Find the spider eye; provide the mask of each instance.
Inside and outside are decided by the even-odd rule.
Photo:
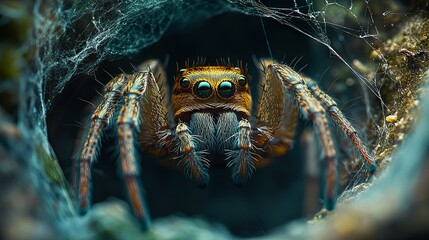
[[[247,84],[247,80],[244,76],[240,76],[242,77],[239,77],[238,82],[239,85],[241,86],[245,86]]]
[[[210,96],[212,93],[212,89],[210,83],[206,81],[201,81],[197,83],[194,88],[194,91],[197,96],[198,97],[202,98],[206,98]]]
[[[188,78],[184,78],[180,79],[180,86],[183,88],[188,88],[190,86],[190,82]]]
[[[218,87],[218,92],[220,96],[224,98],[228,98],[234,95],[235,89],[235,87],[233,83],[229,81],[224,81],[220,83]]]

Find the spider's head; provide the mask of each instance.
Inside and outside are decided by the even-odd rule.
[[[249,77],[241,68],[226,66],[198,66],[181,69],[177,75],[175,81],[172,98],[172,105],[174,117],[177,120],[187,121],[192,113],[198,111],[204,111],[218,113],[228,111],[235,112],[239,117],[248,118],[250,114],[252,103],[249,86],[248,87]]]

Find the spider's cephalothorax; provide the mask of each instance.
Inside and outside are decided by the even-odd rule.
[[[173,90],[172,101],[173,114],[176,121],[180,119],[183,121],[189,120],[190,115],[194,112],[198,111],[223,112],[228,111],[237,113],[242,118],[249,118],[252,105],[249,86],[248,87],[249,76],[239,68],[224,66],[204,66],[200,67],[192,67],[180,70],[180,72],[177,76]]]
[[[175,122],[181,125],[186,125],[193,142],[193,146],[196,155],[204,160],[207,166],[201,169],[204,180],[192,173],[198,170],[189,169],[198,166],[184,160],[185,166],[185,170],[202,185],[206,184],[208,180],[207,174],[205,168],[209,166],[219,166],[226,165],[229,159],[227,155],[231,156],[233,149],[237,149],[238,145],[242,144],[238,138],[240,126],[247,127],[250,116],[252,104],[248,82],[250,78],[239,68],[224,66],[206,66],[204,67],[193,67],[180,70],[180,74],[176,78],[172,96],[172,109]],[[179,152],[182,158],[187,158],[186,153]],[[177,145],[180,149],[182,142],[178,141]],[[249,175],[243,172],[242,174]]]
[[[91,180],[91,166],[96,158],[95,153],[100,144],[100,135],[104,127],[116,120],[121,166],[133,211],[144,227],[148,226],[150,219],[144,205],[139,182],[139,167],[135,146],[138,141],[141,148],[182,166],[187,176],[198,182],[200,186],[205,186],[209,180],[208,169],[213,166],[225,166],[231,168],[233,182],[240,185],[248,181],[254,169],[266,164],[268,159],[283,154],[291,148],[299,112],[306,118],[312,121],[319,142],[322,148],[322,155],[327,167],[326,193],[325,206],[331,210],[335,204],[336,154],[327,121],[328,116],[332,118],[353,143],[361,154],[364,163],[371,171],[377,166],[354,128],[342,114],[332,99],[318,88],[314,82],[301,76],[286,65],[265,61],[259,83],[262,87],[255,121],[251,121],[252,102],[249,85],[250,78],[241,67],[228,66],[194,66],[179,70],[175,80],[170,102],[168,85],[165,73],[159,62],[154,60],[143,63],[134,74],[119,74],[106,85],[104,97],[92,116],[91,125],[79,161],[80,174],[78,182],[79,210],[84,213],[90,205],[89,192]]]

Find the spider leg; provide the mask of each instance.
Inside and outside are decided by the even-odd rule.
[[[143,192],[139,181],[140,171],[137,159],[137,151],[135,147],[135,135],[139,132],[141,116],[140,115],[140,104],[144,95],[147,91],[149,81],[154,81],[154,75],[150,72],[137,72],[131,76],[124,90],[124,103],[120,111],[117,121],[117,127],[119,150],[121,162],[121,167],[128,192],[129,199],[135,215],[140,221],[144,227],[148,227],[150,224],[150,218],[145,206],[142,196]]]
[[[118,105],[118,103],[122,96],[122,89],[128,78],[123,73],[114,78],[106,85],[104,90],[105,92],[103,100],[96,109],[91,118],[91,124],[83,148],[82,153],[79,159],[79,167],[78,190],[79,201],[78,208],[78,212],[82,214],[87,212],[90,206],[91,173],[91,167],[95,160],[97,151],[101,144],[100,137],[103,128],[110,124]]]
[[[357,134],[357,132],[351,124],[345,117],[338,108],[336,102],[328,95],[321,90],[320,89],[315,82],[308,78],[304,78],[307,86],[313,95],[322,105],[334,121],[339,125],[342,130],[350,139],[354,144],[360,153],[362,157],[362,161],[367,168],[372,171],[376,169],[377,165],[371,155],[362,141]]]
[[[333,209],[336,201],[336,180],[337,176],[336,165],[336,154],[324,109],[317,99],[313,97],[302,77],[286,65],[276,64],[271,64],[268,68],[267,79],[273,79],[270,81],[281,81],[283,85],[284,94],[293,96],[302,114],[308,119],[312,121],[319,142],[320,142],[322,149],[322,157],[326,164],[327,173],[326,184],[326,196],[325,207],[329,210]]]
[[[95,159],[96,151],[100,145],[100,135],[104,127],[108,125],[113,120],[120,105],[122,105],[116,120],[120,158],[121,160],[121,168],[134,214],[140,222],[143,228],[147,228],[150,224],[150,218],[145,206],[144,200],[142,196],[143,191],[139,181],[140,171],[137,160],[138,152],[135,147],[136,142],[142,144],[143,146],[150,145],[149,148],[160,147],[156,145],[158,138],[158,132],[169,128],[168,124],[167,103],[161,90],[167,86],[159,87],[158,84],[162,85],[165,81],[165,75],[160,74],[162,68],[158,62],[152,60],[144,63],[140,66],[136,73],[128,75],[122,74],[114,78],[106,85],[105,90],[104,99],[93,114],[90,128],[83,149],[80,160],[80,173],[78,185],[79,207],[79,212],[84,213],[88,210],[90,203],[91,166]],[[158,77],[156,79],[151,69],[154,69]],[[139,142],[135,139],[139,136]]]
[[[201,188],[204,188],[207,184],[209,180],[208,170],[209,164],[208,160],[203,157],[201,152],[196,152],[196,140],[195,136],[191,135],[190,131],[188,127],[185,123],[181,122],[177,126],[174,133],[175,137],[174,140],[177,144],[176,149],[177,154],[180,159],[179,163],[183,164],[185,168],[185,172],[188,177],[198,182]]]
[[[158,62],[148,61],[141,66],[139,71],[131,75],[129,80],[124,89],[124,103],[120,111],[117,121],[117,125],[119,150],[121,161],[121,166],[130,201],[134,214],[141,223],[143,228],[147,228],[150,224],[150,217],[145,205],[144,198],[142,197],[143,191],[140,182],[140,171],[138,161],[138,151],[136,150],[137,136],[140,140],[139,143],[143,145],[148,144],[156,145],[158,138],[158,133],[168,128],[167,106],[157,81],[152,71],[152,67],[158,73],[157,66]]]
[[[239,123],[238,132],[235,136],[234,150],[229,150],[227,160],[229,160],[227,166],[232,168],[232,179],[236,185],[240,186],[246,183],[250,178],[252,174],[255,169],[254,161],[256,160],[251,151],[252,146],[251,137],[251,125],[247,119],[242,119]]]

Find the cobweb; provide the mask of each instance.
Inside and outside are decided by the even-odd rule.
[[[136,54],[143,49],[157,42],[171,28],[190,26],[226,12],[235,12],[274,20],[305,35],[329,49],[332,55],[339,59],[378,96],[378,90],[373,86],[350,65],[351,60],[336,52],[342,47],[333,45],[330,31],[335,30],[368,43],[369,48],[379,35],[376,22],[374,21],[369,1],[355,1],[351,0],[339,1],[303,0],[268,2],[253,0],[220,0],[216,1],[194,0],[183,1],[179,0],[113,0],[99,1],[77,0],[36,0],[34,6],[34,27],[32,44],[34,48],[34,67],[29,73],[21,92],[22,101],[21,126],[25,131],[45,141],[47,146],[46,114],[55,98],[72,78],[80,75],[93,73],[102,61],[115,59]]]
[[[60,0],[37,0],[34,7],[35,23],[34,40],[33,44],[36,52],[33,82],[38,86],[39,107],[45,109],[39,119],[44,119],[45,112],[50,106],[55,97],[64,87],[72,77],[84,73],[88,74],[94,71],[101,61],[135,54],[158,41],[171,26],[186,26],[226,12],[240,12],[244,14],[270,18],[296,30],[328,48],[334,55],[340,59],[360,78],[365,81],[334,48],[331,44],[328,32],[329,28],[339,29],[348,34],[369,42],[378,36],[378,31],[374,21],[367,1],[359,1],[358,5],[353,0],[341,1],[295,0],[287,7],[270,6],[254,0],[226,0],[211,1],[193,0],[183,1],[155,0],[151,1],[131,0],[88,1],[82,0],[66,1]],[[351,25],[341,25],[345,19],[334,19],[335,14],[353,21]],[[358,18],[355,12],[365,11],[363,18]],[[374,94],[378,93],[370,87]]]

